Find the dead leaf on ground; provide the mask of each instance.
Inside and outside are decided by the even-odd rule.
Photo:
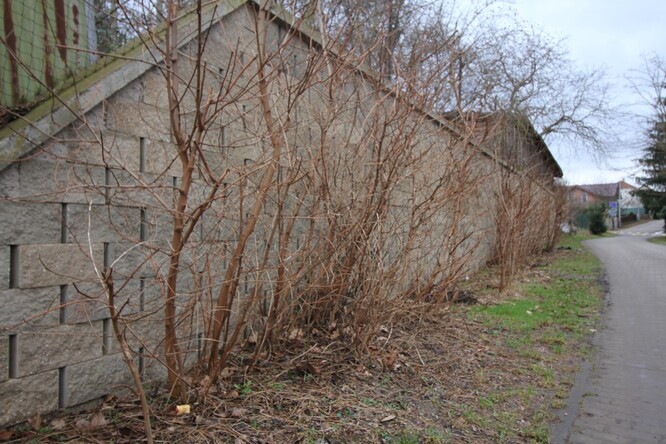
[[[89,420],[83,418],[78,420],[75,425],[78,429],[87,430],[93,430],[105,426],[109,423],[105,418],[102,412],[98,412]]]
[[[258,340],[258,335],[256,332],[252,332],[247,338],[246,340],[247,344],[253,345],[257,344]]]
[[[233,407],[229,413],[229,416],[233,418],[239,418],[243,417],[249,413],[248,409],[237,407]]]
[[[383,423],[391,421],[395,419],[396,417],[396,415],[389,415],[381,419],[382,424]]]
[[[0,441],[8,441],[12,439],[14,435],[14,432],[11,430],[8,430],[4,431],[0,431]]]
[[[32,427],[33,430],[38,431],[41,427],[42,423],[42,419],[40,415],[38,414],[33,417],[27,420],[28,424]]]
[[[302,338],[304,335],[304,333],[302,329],[300,328],[294,328],[296,329],[292,329],[288,337],[289,340],[294,340]]]
[[[102,427],[108,424],[108,422],[104,416],[101,412],[97,412],[93,417],[90,422],[90,428],[95,428]]]
[[[312,375],[317,376],[321,374],[321,370],[313,365],[311,362],[301,362],[294,367],[294,371],[299,374],[306,375]]]
[[[61,430],[65,428],[66,426],[66,422],[64,419],[60,418],[59,419],[55,419],[51,421],[50,426],[52,428],[55,430]]]
[[[236,373],[238,369],[236,367],[232,366],[228,366],[223,369],[220,373],[220,378],[224,379],[228,378],[232,376]]]
[[[210,383],[210,377],[207,375],[206,374],[199,382],[199,386],[201,387],[205,387],[209,385]]]
[[[395,350],[383,357],[383,363],[385,368],[388,369],[393,369],[398,356],[398,352]]]

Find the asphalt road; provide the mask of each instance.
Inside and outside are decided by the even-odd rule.
[[[580,395],[578,405],[573,406],[567,430],[553,436],[555,442],[595,444],[600,443],[666,443],[666,245],[658,245],[647,242],[647,238],[662,230],[663,219],[616,232],[620,236],[587,241],[586,245],[603,262],[609,283],[608,306],[603,327],[594,338],[599,348],[597,359],[578,388]]]

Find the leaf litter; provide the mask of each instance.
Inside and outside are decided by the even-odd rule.
[[[250,368],[245,364],[251,354],[238,354],[224,372],[212,395],[201,401],[190,402],[191,414],[177,415],[164,387],[156,387],[150,394],[155,442],[184,443],[250,443],[254,444],[309,443],[321,444],[418,442],[423,443],[495,443],[548,442],[542,426],[550,420],[548,405],[556,396],[552,384],[544,384],[542,376],[530,370],[537,365],[551,367],[559,385],[566,386],[574,369],[575,357],[553,353],[547,347],[539,346],[539,354],[525,354],[508,345],[501,330],[493,330],[470,314],[468,306],[455,306],[439,314],[421,315],[406,314],[399,323],[381,328],[363,353],[348,348],[337,331],[308,337],[301,331],[295,331],[289,347]],[[103,442],[126,443],[140,442],[144,437],[140,404],[131,398],[109,396],[93,410],[53,416],[46,427],[41,417],[35,417],[28,424],[0,432],[1,442]],[[492,282],[478,299],[481,304],[496,303],[506,298],[519,297],[515,292],[500,296],[492,290]],[[542,270],[524,278],[548,281]],[[477,297],[467,289],[468,299]],[[400,438],[415,437],[413,441]]]

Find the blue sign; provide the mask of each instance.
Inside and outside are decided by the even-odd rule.
[[[617,201],[613,201],[609,202],[610,209],[611,208],[617,208],[618,205]]]

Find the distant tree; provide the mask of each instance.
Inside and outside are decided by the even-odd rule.
[[[193,7],[195,0],[182,0],[174,2],[166,0],[91,0],[90,4],[92,8],[95,20],[95,27],[97,46],[97,50],[100,56],[112,53],[141,34],[155,29],[166,21],[169,5],[176,5],[180,11]]]
[[[347,51],[361,55],[372,70],[383,75],[387,82],[405,85],[408,95],[431,98],[430,108],[443,113],[509,112],[527,116],[538,132],[546,141],[559,140],[577,146],[584,146],[596,154],[603,154],[617,137],[613,132],[618,113],[610,104],[608,83],[604,72],[599,70],[582,70],[572,62],[562,41],[552,39],[541,31],[520,21],[501,0],[473,1],[467,9],[459,7],[454,0],[431,1],[425,0],[275,0],[298,16],[307,16],[317,29],[322,25]]]
[[[641,199],[645,208],[664,219],[664,225],[666,229],[666,61],[658,57],[653,57],[645,61],[645,72],[649,84],[650,96],[643,95],[649,102],[653,109],[653,115],[648,121],[648,128],[646,138],[647,143],[643,150],[643,156],[638,160],[643,169],[643,175],[636,178],[642,186],[636,193]]]
[[[589,229],[592,234],[596,235],[600,235],[606,232],[608,228],[605,222],[605,216],[606,208],[604,204],[600,205],[596,205],[589,208],[590,216],[590,220]]]
[[[91,4],[94,12],[97,47],[98,52],[102,55],[112,52],[127,42],[129,36],[124,28],[122,23],[119,19],[121,14],[120,9],[113,1],[107,0],[94,0]]]

